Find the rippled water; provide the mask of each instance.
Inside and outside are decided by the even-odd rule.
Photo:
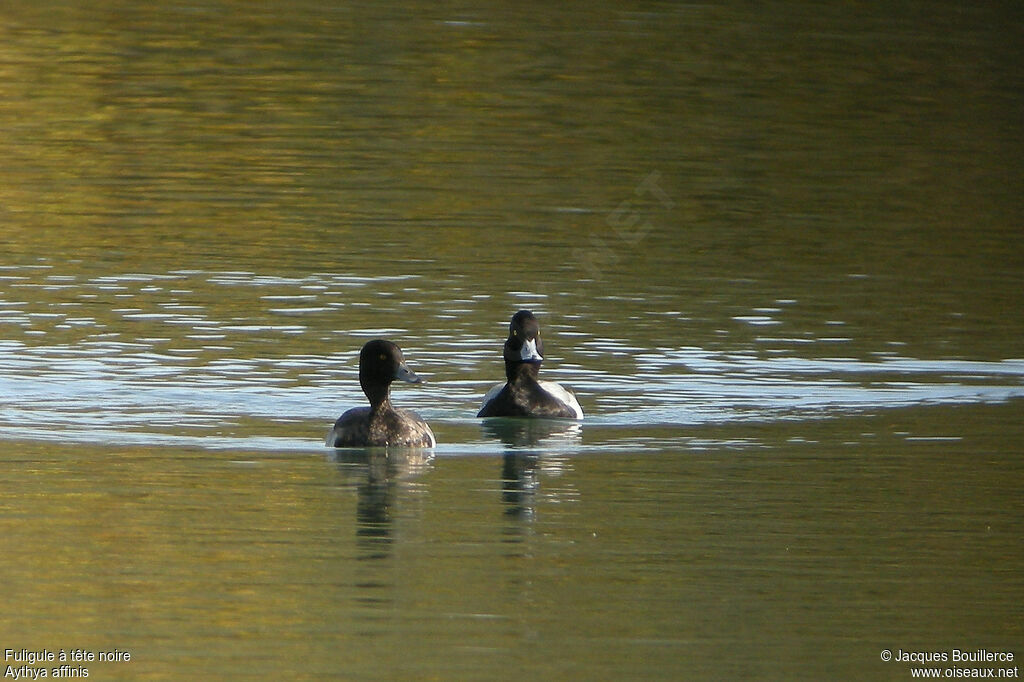
[[[316,446],[319,432],[344,406],[362,402],[356,375],[359,340],[382,336],[399,339],[428,384],[422,389],[397,389],[400,401],[457,435],[454,443],[441,441],[437,454],[463,453],[490,446],[485,439],[463,436],[483,393],[503,375],[499,355],[504,319],[487,320],[490,296],[474,294],[453,283],[445,283],[445,291],[464,298],[436,300],[437,284],[420,275],[374,278],[325,272],[290,278],[242,272],[175,271],[156,274],[130,273],[89,278],[55,274],[53,265],[4,268],[0,318],[9,332],[3,344],[1,391],[8,396],[2,423],[9,436],[55,440],[272,449],[304,449]],[[802,357],[790,349],[780,318],[795,300],[739,321],[771,331],[755,340],[766,348],[713,351],[691,346],[643,348],[611,335],[593,311],[555,320],[549,344],[557,359],[545,373],[575,387],[598,435],[587,443],[587,449],[624,438],[623,430],[641,438],[647,425],[686,427],[721,422],[815,419],[918,405],[998,402],[1024,395],[1024,361],[917,360],[884,350],[865,360],[847,357]],[[659,311],[643,323],[685,326],[682,313]],[[549,296],[523,293],[509,297],[545,313]],[[800,342],[842,347],[849,337],[804,338]],[[359,321],[385,318],[394,326],[359,326]],[[335,320],[355,323],[343,330],[329,329]]]
[[[599,3],[582,8],[461,5],[189,2],[155,6],[110,2],[13,4],[0,11],[0,466],[0,583],[6,588],[0,647],[130,649],[132,663],[92,667],[93,679],[908,679],[908,665],[880,661],[880,651],[1019,648],[1022,636],[1020,521],[1024,316],[1020,12],[1009,5],[779,6]],[[381,335],[397,341],[425,385],[395,387],[394,400],[430,421],[439,446],[425,457],[324,449],[321,438],[341,411],[363,403],[355,366],[362,342]],[[587,416],[583,423],[475,420],[482,394],[502,378],[501,347],[512,312],[529,307],[545,330],[545,375],[575,389]]]

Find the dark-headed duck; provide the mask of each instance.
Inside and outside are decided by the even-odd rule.
[[[360,385],[370,403],[370,407],[352,408],[340,416],[327,436],[325,445],[333,447],[400,446],[408,447],[431,448],[437,443],[428,424],[414,412],[394,407],[390,400],[390,385],[396,378],[411,383],[421,383],[420,379],[406,366],[401,349],[390,341],[377,339],[366,343],[360,352],[359,375]]]
[[[507,383],[494,386],[485,396],[478,417],[531,417],[583,419],[583,411],[573,393],[554,382],[540,381],[537,376],[543,358],[543,346],[540,336],[539,322],[530,311],[520,310],[511,318],[509,336],[504,345],[504,354]]]

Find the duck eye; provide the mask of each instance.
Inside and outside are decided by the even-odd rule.
[[[518,336],[518,332],[517,330],[513,330],[512,334],[517,337]]]

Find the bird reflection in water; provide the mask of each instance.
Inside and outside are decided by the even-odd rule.
[[[431,467],[432,452],[415,449],[364,448],[360,449],[337,449],[329,454],[329,460],[339,464],[339,469],[347,480],[355,481],[357,494],[356,515],[356,537],[361,559],[383,559],[389,557],[392,543],[393,511],[399,483],[419,476]]]
[[[511,517],[532,520],[536,514],[535,498],[540,487],[539,475],[540,469],[559,471],[564,467],[564,460],[553,452],[559,443],[574,443],[580,441],[581,427],[579,423],[562,420],[507,418],[492,418],[484,421],[481,426],[486,437],[499,439],[505,446],[502,467],[502,499],[506,505],[505,514]]]

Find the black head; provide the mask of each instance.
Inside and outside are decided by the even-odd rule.
[[[530,311],[521,310],[512,317],[509,328],[509,336],[504,345],[504,356],[507,372],[510,378],[519,366],[526,364],[536,367],[543,361],[543,348],[538,321]]]
[[[406,366],[401,349],[395,344],[386,340],[378,339],[367,342],[360,352],[359,375],[360,385],[372,404],[377,397],[377,403],[386,398],[391,382],[397,379],[412,383],[420,383],[421,379]]]

